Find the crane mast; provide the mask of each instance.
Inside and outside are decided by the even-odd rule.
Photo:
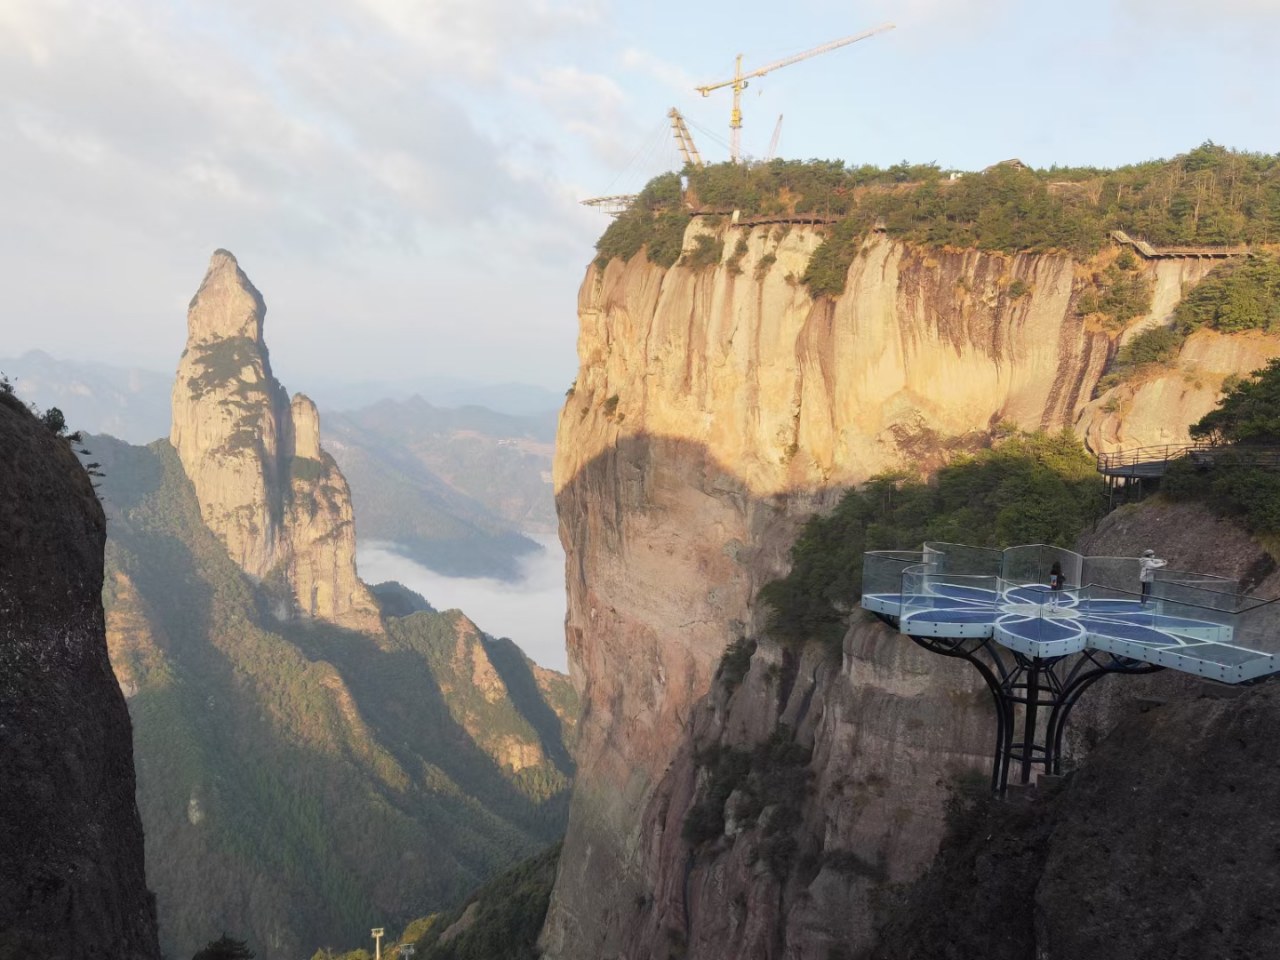
[[[766,155],[766,161],[772,161],[776,156],[781,134],[783,122],[783,115],[780,114],[776,123],[770,142],[768,151]]]
[[[731,158],[734,163],[740,162],[741,150],[741,129],[742,123],[741,94],[747,88],[749,79],[763,76],[770,72],[893,29],[895,24],[886,23],[858,34],[828,42],[803,52],[771,63],[746,73],[742,69],[743,54],[736,56],[734,76],[730,79],[695,88],[706,98],[713,91],[727,86],[732,88],[733,95],[730,124],[731,134]]]
[[[686,165],[691,165],[698,169],[702,169],[705,165],[698,151],[691,134],[683,117],[676,107],[672,107],[669,111],[673,133],[680,153]]]

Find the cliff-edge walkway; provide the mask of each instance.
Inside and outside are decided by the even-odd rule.
[[[1157,248],[1144,240],[1132,238],[1123,230],[1113,230],[1110,234],[1111,239],[1119,245],[1130,247],[1143,258],[1149,260],[1177,259],[1181,258],[1202,259],[1227,259],[1232,257],[1246,255],[1249,251],[1248,246],[1180,246]]]

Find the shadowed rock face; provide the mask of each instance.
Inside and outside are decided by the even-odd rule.
[[[131,726],[125,703],[108,661],[101,598],[106,520],[86,474],[67,445],[15,402],[0,403],[0,637],[0,958],[114,958],[150,960],[159,956],[154,908],[143,873],[143,835],[136,805]]]
[[[312,401],[300,393],[291,399],[272,373],[262,330],[267,307],[230,252],[215,251],[205,277],[188,310],[188,339],[173,388],[173,420],[170,438],[197,493],[204,521],[225,544],[235,563],[257,580],[282,574],[291,595],[291,608],[280,613],[320,619],[355,629],[380,630],[376,604],[356,575],[354,522],[349,487],[331,457],[319,445],[319,417]]]
[[[1203,383],[1185,403],[1141,410],[1090,399],[1123,333],[1078,316],[1074,304],[1096,266],[1061,257],[925,250],[873,237],[853,261],[843,295],[815,303],[797,282],[821,237],[810,229],[736,231],[747,247],[737,266],[659,268],[640,257],[590,268],[579,294],[579,376],[562,413],[554,468],[561,536],[567,555],[569,669],[584,701],[570,824],[542,942],[551,958],[662,957],[687,949],[702,957],[825,957],[828,946],[871,943],[873,894],[886,878],[907,880],[925,866],[943,831],[943,785],[954,773],[986,768],[989,707],[956,664],[911,659],[889,647],[899,642],[873,623],[857,625],[845,639],[843,668],[815,670],[804,695],[803,670],[785,691],[756,669],[787,670],[753,601],[759,586],[786,571],[790,544],[804,516],[831,505],[840,490],[891,468],[925,473],[946,459],[950,449],[1004,421],[1025,429],[1063,429],[1127,445],[1184,432],[1213,399]],[[696,853],[679,836],[703,777],[694,753],[708,746],[742,746],[800,719],[795,738],[813,757],[813,783],[824,803],[805,806],[795,836],[819,861],[769,880],[748,834]],[[761,643],[736,705],[709,706],[715,666],[728,643],[745,635]],[[1159,276],[1145,265],[1157,294],[1153,311],[1130,325],[1161,324],[1197,270]],[[1249,365],[1280,342],[1215,350]],[[1188,372],[1175,368],[1156,374],[1157,391],[1177,392]],[[836,790],[836,781],[872,801],[863,814]],[[1189,364],[1206,349],[1194,336],[1183,353]],[[695,222],[685,235],[686,248],[708,227]]]

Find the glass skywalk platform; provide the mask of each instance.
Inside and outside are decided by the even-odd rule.
[[[954,544],[926,543],[920,551],[874,551],[864,555],[862,607],[895,624],[901,632],[913,637],[946,639],[987,638],[1024,657],[1046,661],[1092,650],[1233,684],[1254,680],[1280,671],[1280,603],[1242,595],[1235,581],[1197,573],[1159,569],[1145,602],[1140,590],[1138,558],[1082,556],[1071,551],[1043,545],[1018,546],[999,551]],[[1047,584],[1050,568],[1057,561],[1067,583],[1055,599]]]

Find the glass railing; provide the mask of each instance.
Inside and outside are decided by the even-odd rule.
[[[936,568],[937,572],[946,574],[995,577],[1001,574],[1002,552],[998,550],[944,542],[930,541],[924,544],[924,559]]]
[[[1242,644],[1239,630],[1241,614],[1231,609],[1151,595],[1145,598],[1139,592],[1091,585],[1084,589],[1085,596],[1081,603],[1082,623],[1090,638],[1090,645],[1122,656],[1222,678],[1220,673],[1267,656],[1266,651]]]
[[[922,551],[876,551],[863,554],[862,594],[897,596],[900,592],[903,571],[906,567],[922,563],[923,555]]]
[[[1280,656],[1280,600],[1274,599],[1263,601],[1255,601],[1244,606],[1236,612],[1233,625],[1234,631],[1232,642],[1235,646],[1256,651],[1271,656]],[[1255,598],[1245,598],[1252,601]]]
[[[1222,593],[1240,593],[1240,584],[1236,579],[1190,571],[1184,571],[1165,567],[1154,569],[1153,576],[1155,581],[1164,581],[1181,583],[1190,586],[1196,586]]]
[[[902,577],[902,623],[913,621],[955,625],[954,631],[930,631],[934,635],[958,635],[969,632],[966,628],[986,628],[994,621],[998,599],[998,577],[938,573],[932,563],[923,563],[905,568]]]
[[[1008,584],[1019,586],[1042,584],[1047,588],[1056,563],[1065,585],[1073,587],[1081,583],[1083,558],[1075,552],[1050,545],[1039,544],[1011,547],[1002,552],[1001,579]]]
[[[1151,596],[1160,599],[1209,607],[1230,612],[1237,612],[1266,601],[1237,592],[1235,581],[1219,581],[1203,580],[1196,582],[1178,579],[1157,579],[1151,583]]]
[[[1084,585],[1095,585],[1122,591],[1138,589],[1140,569],[1138,558],[1127,557],[1087,556],[1082,558],[1081,576],[1078,582]]]

